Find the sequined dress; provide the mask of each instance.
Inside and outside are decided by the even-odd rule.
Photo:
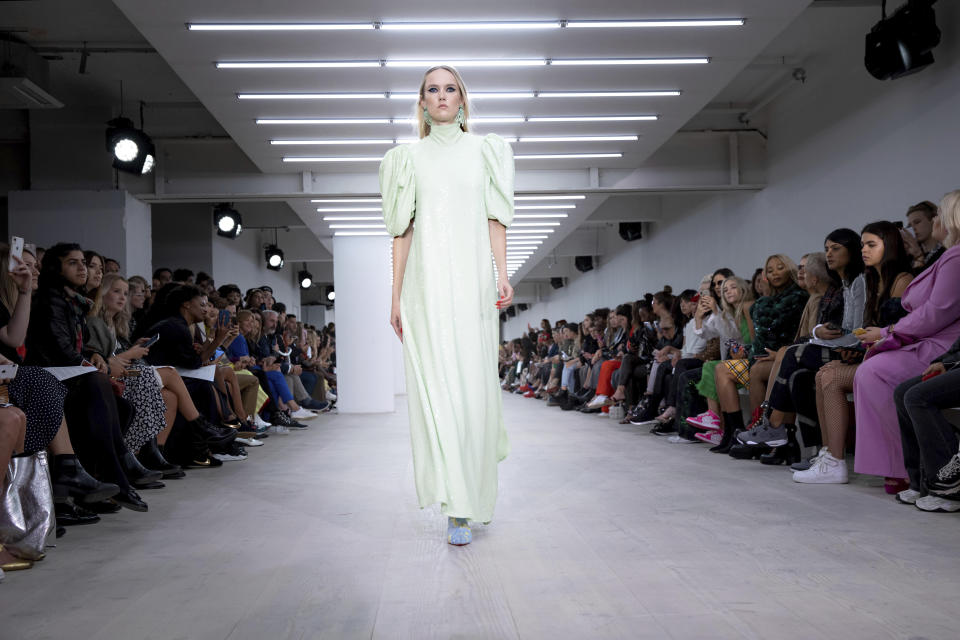
[[[510,450],[503,422],[501,393],[498,382],[498,353],[499,333],[496,286],[487,219],[496,219],[508,227],[513,217],[513,153],[504,139],[492,134],[482,137],[463,132],[455,125],[434,126],[428,136],[415,143],[397,146],[386,153],[379,170],[384,220],[390,235],[401,236],[414,219],[414,230],[401,290],[401,313],[408,407],[416,489],[421,509],[439,501],[443,514],[485,523],[492,520],[497,494],[497,466]]]

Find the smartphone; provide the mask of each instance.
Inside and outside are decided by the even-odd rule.
[[[12,379],[16,377],[18,369],[18,365],[13,363],[0,366],[0,379]]]
[[[231,315],[229,311],[225,309],[219,311],[218,326],[223,327],[228,326],[231,321]]]
[[[12,272],[18,265],[20,260],[22,260],[22,256],[24,245],[24,240],[22,237],[12,236],[10,244],[10,254],[8,270]]]
[[[156,334],[141,345],[140,346],[145,348],[149,348],[159,340],[159,334]]]
[[[904,227],[903,222],[898,220],[894,222],[894,226],[899,229],[903,229]]]

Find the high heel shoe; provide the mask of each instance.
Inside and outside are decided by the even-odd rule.
[[[21,559],[14,556],[14,560],[0,565],[0,570],[5,571],[3,572],[12,571],[25,570],[33,567],[34,563],[33,561]],[[0,552],[5,551],[4,545],[0,544]]]

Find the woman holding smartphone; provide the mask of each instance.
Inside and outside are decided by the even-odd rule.
[[[469,103],[464,81],[453,67],[443,65],[428,69],[421,82],[417,107],[420,141],[395,147],[386,154],[380,168],[384,220],[393,240],[393,295],[390,322],[403,344],[416,486],[421,509],[438,501],[448,520],[448,543],[466,545],[473,539],[469,521],[491,522],[497,495],[497,464],[508,455],[509,446],[502,416],[502,401],[497,377],[498,311],[512,304],[513,292],[506,270],[506,228],[513,221],[513,151],[501,137],[491,134],[481,137],[468,133]],[[496,279],[490,255],[496,263]]]

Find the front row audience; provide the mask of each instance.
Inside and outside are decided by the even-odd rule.
[[[60,243],[44,251],[26,244],[21,258],[11,257],[8,246],[0,247],[0,261],[13,267],[0,270],[0,393],[0,489],[3,493],[0,519],[14,517],[3,509],[16,502],[20,524],[43,515],[33,506],[44,503],[43,495],[19,495],[22,489],[42,493],[33,484],[25,489],[6,481],[16,462],[43,468],[44,451],[48,457],[58,538],[69,525],[97,523],[101,516],[124,508],[145,513],[149,507],[139,491],[164,488],[164,481],[186,477],[187,470],[216,467],[247,458],[246,447],[260,447],[266,437],[306,428],[303,422],[331,409],[336,399],[334,323],[319,330],[302,323],[275,300],[269,286],[248,290],[248,308],[240,309],[241,289],[232,283],[216,289],[210,275],[198,274],[196,286],[185,281],[195,276],[188,270],[157,269],[151,289],[145,277],[121,277],[119,264],[74,244]],[[30,568],[44,551],[13,534],[15,527],[0,527],[0,572]]]
[[[773,254],[749,283],[725,267],[705,276],[698,286],[674,297],[670,288],[612,310],[599,308],[577,323],[542,321],[540,332],[530,328],[522,338],[501,344],[500,369],[503,389],[546,400],[549,406],[619,417],[621,424],[648,425],[653,433],[680,444],[710,443],[710,451],[774,465],[788,463],[797,483],[848,483],[847,455],[854,451],[853,472],[883,477],[886,492],[925,511],[960,512],[960,365],[960,190],[945,194],[939,206],[926,201],[908,209],[907,218],[912,233],[889,221],[868,224],[858,233],[842,227],[827,234],[822,252],[805,254],[798,265],[787,255]],[[801,443],[811,456],[801,460]]]

